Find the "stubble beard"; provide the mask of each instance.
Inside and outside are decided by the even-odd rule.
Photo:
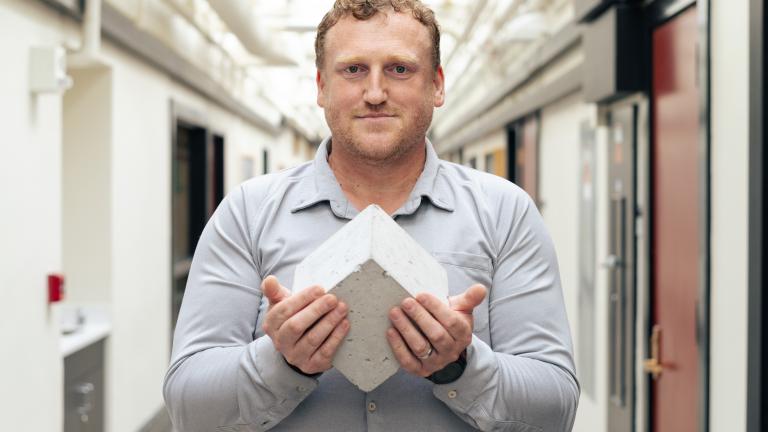
[[[416,147],[424,143],[427,131],[431,123],[433,111],[431,106],[418,112],[412,122],[408,122],[392,135],[391,141],[383,144],[374,144],[363,142],[360,136],[356,134],[352,127],[333,127],[340,124],[337,118],[339,114],[329,115],[326,111],[326,119],[331,131],[333,140],[332,144],[334,149],[342,148],[354,158],[362,163],[373,166],[380,166],[394,163],[402,159]]]

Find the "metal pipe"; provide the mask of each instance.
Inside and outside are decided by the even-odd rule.
[[[253,12],[248,2],[241,0],[207,0],[211,7],[232,32],[236,35],[246,49],[253,54],[266,60],[271,65],[286,65],[294,66],[298,63],[291,56],[286,54],[287,44],[281,43],[272,35],[265,31],[263,24]]]
[[[102,0],[87,0],[85,3],[85,10],[83,26],[83,39],[82,46],[80,51],[85,58],[93,59],[97,58],[100,51],[101,39],[101,12]]]
[[[458,37],[453,49],[444,62],[446,66],[450,63],[453,58],[462,45],[466,43],[476,24],[478,19],[488,2],[488,0],[481,0],[477,1],[467,24],[464,28],[462,34]]]

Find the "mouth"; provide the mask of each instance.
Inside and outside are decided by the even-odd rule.
[[[396,117],[392,114],[382,113],[368,113],[370,114],[357,115],[354,117],[358,119],[373,120],[378,120],[392,118]]]

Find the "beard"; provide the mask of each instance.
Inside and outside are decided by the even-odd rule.
[[[379,166],[398,161],[404,157],[410,152],[424,143],[427,131],[432,121],[433,107],[425,102],[416,112],[408,113],[396,112],[399,125],[372,125],[367,127],[355,124],[359,120],[349,120],[349,112],[344,112],[325,110],[325,116],[332,134],[332,144],[334,149],[341,148],[356,159],[366,164]],[[387,108],[377,107],[366,111],[383,111],[392,112]]]

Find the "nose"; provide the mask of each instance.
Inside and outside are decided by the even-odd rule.
[[[381,72],[373,71],[368,75],[368,79],[364,91],[364,101],[369,104],[374,105],[379,105],[383,103],[387,100],[387,94],[385,86],[384,78]]]

